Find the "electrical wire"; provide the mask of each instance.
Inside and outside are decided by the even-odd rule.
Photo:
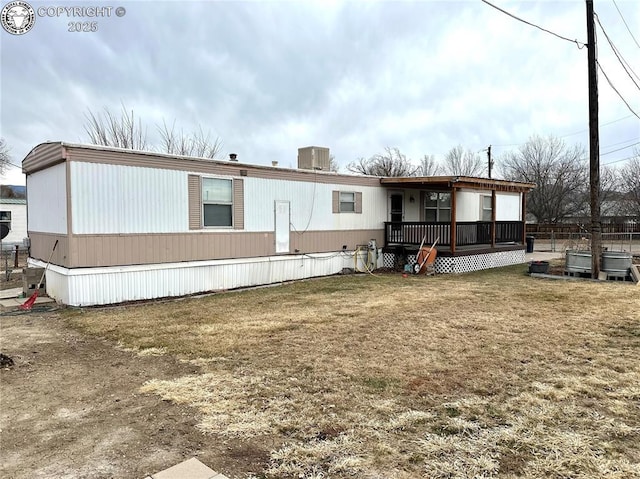
[[[639,119],[640,119],[640,115],[634,111],[626,100],[617,89],[616,89],[600,64],[596,59],[596,63],[598,67],[613,90],[617,93],[620,98],[625,104],[630,111]]]
[[[299,235],[302,235],[307,232],[308,228],[309,228],[313,213],[315,202],[316,191],[317,179],[317,171],[314,167],[314,186],[312,196],[312,202],[310,210],[309,217],[308,221],[303,231],[298,231],[295,227],[291,221],[290,225],[294,232]]]
[[[354,270],[357,272],[366,272],[373,276],[378,276],[374,274],[371,268],[369,268],[369,262],[371,259],[371,250],[368,245],[357,245],[354,254]],[[359,253],[364,250],[368,251],[367,253],[366,261],[362,261],[363,265],[364,265],[365,271],[361,271],[358,267],[358,263]]]
[[[482,2],[503,13],[519,21],[548,33],[557,37],[564,40],[574,43],[581,49],[585,47],[587,43],[580,42],[576,39],[572,40],[568,38],[546,29],[516,16],[491,3],[486,0],[481,0]]]
[[[628,140],[618,142],[610,144],[605,147],[606,148],[618,145],[625,143],[628,143],[640,139],[640,137],[635,137],[635,138]],[[629,145],[632,146],[634,145]]]
[[[629,33],[633,39],[636,45],[640,48],[640,45],[631,31],[624,17],[618,7],[615,1],[616,0],[612,0],[615,7],[619,14]]]
[[[601,23],[597,14],[594,14],[598,24],[619,62],[636,87],[640,90],[640,86],[633,77],[629,71],[630,70],[636,78],[640,79],[638,76],[628,63],[622,56],[622,55],[612,42],[604,28]],[[629,69],[627,71],[627,65]]]
[[[626,149],[640,144],[640,142],[638,142],[627,146],[616,149],[603,153],[600,154],[600,156],[604,156],[612,153]]]
[[[634,116],[635,115],[628,115],[628,116],[607,122],[599,124],[599,127],[605,126],[625,120]],[[494,144],[491,146],[498,147],[505,147],[520,146],[526,143],[526,141],[521,142],[513,144],[497,144],[499,145]],[[588,129],[584,129],[579,131],[565,135],[556,137],[560,139],[565,138],[589,131]],[[613,144],[607,146],[614,146],[621,143],[625,143],[626,142],[621,142]],[[634,141],[635,137],[633,140],[626,140],[629,141]]]
[[[301,257],[302,256],[312,259],[319,260],[328,260],[333,259],[339,256],[343,256],[347,258],[350,258],[350,256],[347,252],[343,251],[339,251],[339,252],[333,254],[329,256],[323,256],[321,257],[313,256],[308,253],[301,253]]]
[[[605,166],[621,162],[628,160],[639,157],[636,155],[634,156],[632,156],[616,160],[611,161],[606,163],[603,163],[602,166]]]
[[[627,116],[603,123],[598,124],[600,127],[610,125],[618,122],[632,117],[634,115],[627,115]],[[587,128],[583,130],[577,131],[573,133],[570,133],[566,135],[560,136],[557,138],[566,138],[570,136],[577,135],[584,132],[589,131]],[[507,146],[518,146],[523,145],[527,141],[523,141],[519,143],[510,143],[506,145],[492,145],[501,148]],[[618,145],[621,143],[626,143],[623,141],[619,143],[614,143],[614,145]],[[627,141],[633,141],[632,139]],[[613,146],[612,144],[608,146]]]
[[[13,167],[18,168],[22,168],[22,167],[13,163],[9,161],[6,161],[5,163]]]

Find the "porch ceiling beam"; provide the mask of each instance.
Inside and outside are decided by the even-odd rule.
[[[433,177],[389,177],[380,179],[381,184],[387,186],[412,187],[436,187],[449,188],[453,187],[458,188],[479,188],[488,189],[496,191],[521,192],[527,192],[534,188],[536,184],[528,183],[514,182],[503,180],[496,180],[480,178],[453,176],[435,176]]]

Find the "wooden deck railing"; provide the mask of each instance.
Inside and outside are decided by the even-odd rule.
[[[451,224],[447,222],[385,222],[385,245],[401,244],[406,245],[420,245],[424,240],[425,244],[432,244],[438,238],[439,246],[450,246],[451,232]],[[457,222],[456,227],[456,246],[491,245],[492,232],[492,222]],[[519,221],[500,221],[495,223],[495,243],[524,243],[523,232],[523,223]]]

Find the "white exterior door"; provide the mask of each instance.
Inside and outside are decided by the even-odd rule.
[[[276,200],[275,203],[275,253],[290,253],[290,205],[289,201],[284,201]]]

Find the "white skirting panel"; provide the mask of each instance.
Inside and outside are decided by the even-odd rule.
[[[504,251],[482,254],[451,257],[436,257],[435,270],[437,274],[462,273],[525,263],[525,249],[520,250]],[[383,266],[391,268],[396,267],[400,258],[403,262],[406,258],[407,263],[411,265],[415,264],[415,255],[409,255],[405,258],[396,257],[395,253],[384,253],[384,257]]]
[[[354,268],[354,252],[334,252],[309,255],[293,255],[231,260],[218,260],[115,267],[68,269],[51,264],[46,274],[47,294],[60,303],[75,306],[85,306],[111,304],[138,300],[187,295],[202,292],[226,290],[336,274],[344,268]],[[28,266],[44,267],[46,263],[29,258]]]

